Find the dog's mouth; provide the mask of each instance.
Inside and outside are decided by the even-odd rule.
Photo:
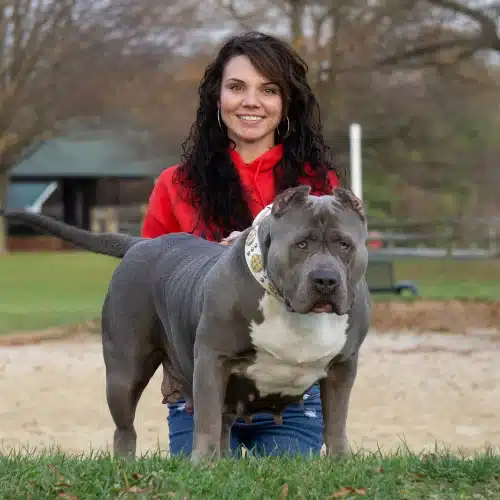
[[[311,310],[311,312],[316,313],[332,313],[334,308],[333,307],[333,303],[328,301],[319,301],[312,305],[313,306]]]
[[[309,309],[303,312],[303,314],[312,313],[328,313],[330,314],[335,312],[335,309],[333,301],[324,299],[315,302]],[[289,300],[285,301],[288,311],[293,312],[297,312],[292,306]]]

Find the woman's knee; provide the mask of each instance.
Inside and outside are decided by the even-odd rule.
[[[192,451],[192,445],[194,425],[193,415],[186,411],[186,402],[182,400],[172,404],[168,404],[169,413],[167,418],[169,430],[169,447],[171,456],[186,455],[190,455]]]

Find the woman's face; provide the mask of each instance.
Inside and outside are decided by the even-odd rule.
[[[278,85],[272,83],[264,76],[257,72],[247,56],[236,56],[229,60],[223,72],[219,105],[221,118],[227,127],[229,138],[238,145],[242,143],[251,143],[255,145],[261,142],[263,147],[268,148],[274,146],[274,133],[282,118],[282,97]]]

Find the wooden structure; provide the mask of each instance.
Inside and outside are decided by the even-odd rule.
[[[6,209],[29,210],[45,213],[60,219],[69,224],[86,229],[92,229],[92,214],[94,209],[103,206],[127,204],[145,204],[156,179],[163,169],[175,162],[166,158],[154,157],[144,141],[132,134],[122,134],[104,130],[81,130],[62,136],[56,137],[45,142],[35,151],[10,170],[10,181]],[[8,245],[10,250],[26,249],[26,238],[20,243],[20,237],[30,235],[40,241],[40,237],[28,228],[12,223],[8,229]],[[50,249],[55,246],[51,242]]]

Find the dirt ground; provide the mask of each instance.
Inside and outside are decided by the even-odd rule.
[[[446,305],[420,302],[412,305],[390,304],[377,306],[374,312],[373,329],[362,348],[358,376],[352,396],[348,424],[350,442],[354,448],[394,450],[405,443],[412,451],[433,448],[435,443],[470,454],[487,446],[497,447],[500,442],[500,305],[452,303]],[[67,452],[87,453],[92,449],[106,449],[112,442],[113,426],[105,400],[104,369],[98,336],[78,331],[64,338],[54,329],[51,341],[39,342],[41,335],[18,337],[15,343],[5,336],[0,343],[0,451],[41,448],[57,445]],[[160,384],[162,375],[159,370],[142,396],[136,419],[139,453],[145,453],[148,449],[168,451],[167,408],[161,404]]]

